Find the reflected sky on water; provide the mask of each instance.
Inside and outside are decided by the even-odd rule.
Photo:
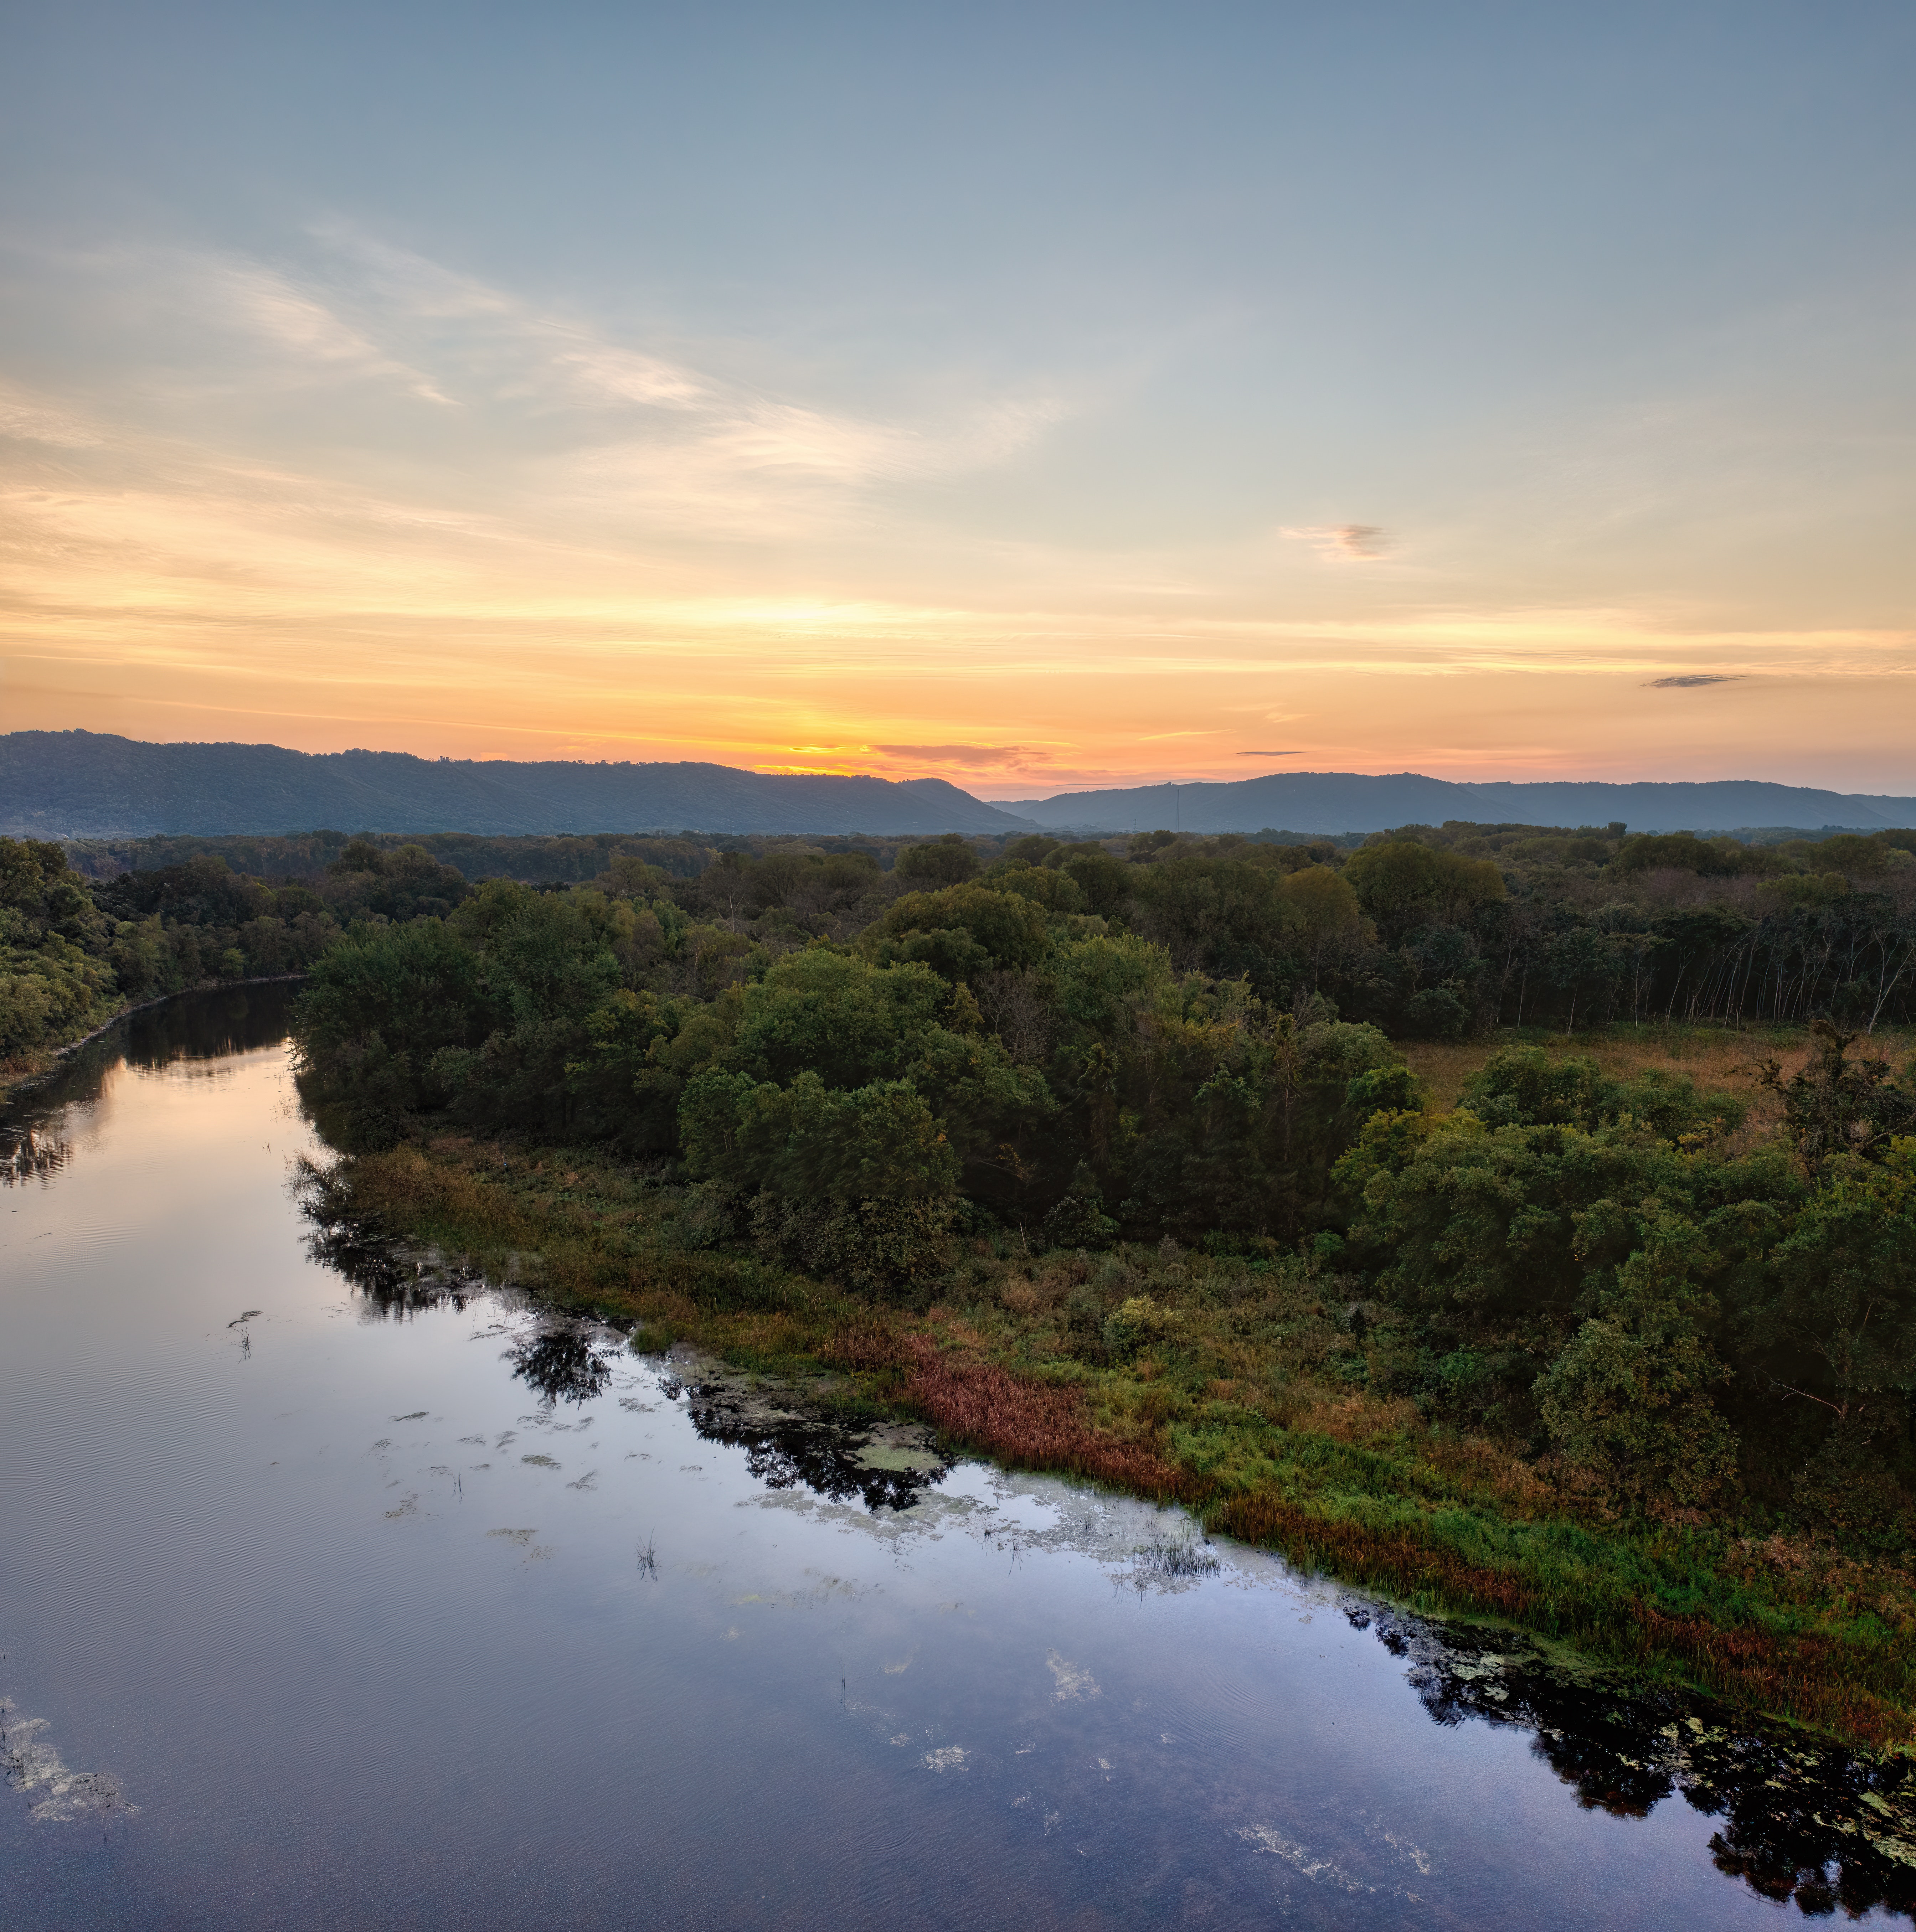
[[[1431,1628],[1225,1543],[1206,1547],[1176,1512],[945,1457],[909,1428],[842,1429],[709,1363],[643,1356],[613,1330],[549,1319],[530,1304],[302,1215],[293,1163],[315,1148],[279,1045],[286,996],[270,987],[156,1009],[11,1112],[0,1203],[0,1923],[29,1927],[957,1926],[1746,1927],[1830,1910],[1887,1918],[1875,1901],[1906,1871],[1897,1780],[1842,1754],[1730,1725],[1701,1703],[1632,1699],[1552,1672],[1515,1639]]]

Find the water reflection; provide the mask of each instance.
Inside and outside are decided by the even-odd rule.
[[[293,1191],[309,1231],[305,1241],[308,1257],[343,1276],[361,1299],[365,1312],[377,1318],[401,1318],[445,1306],[461,1310],[477,1296],[494,1292],[477,1270],[433,1250],[423,1250],[395,1240],[374,1220],[350,1212],[346,1192],[339,1184],[338,1169],[302,1156],[293,1162]]]
[[[1494,1927],[1752,1924],[1787,1902],[1801,1916],[1916,1916],[1916,1806],[1907,1769],[1575,1666],[1508,1631],[1434,1622],[1297,1579],[1263,1553],[1200,1540],[1178,1511],[954,1462],[918,1429],[833,1408],[830,1388],[779,1385],[555,1311],[350,1220],[321,1166],[302,1171],[297,1226],[286,1202],[284,1063],[197,1084],[192,1106],[234,1130],[183,1152],[178,1082],[125,1083],[64,1178],[62,1108],[99,1094],[114,1058],[203,1066],[276,1025],[262,988],[200,1000],[101,1045],[8,1118],[8,1150],[54,1184],[14,1200],[12,1324],[0,1356],[0,1448],[45,1498],[0,1538],[0,1586],[40,1618],[0,1684],[45,1726],[0,1708],[0,1918],[16,1924],[158,1924],[158,1873],[182,1901],[167,1922],[343,1929],[365,1922],[621,1924],[639,1885],[670,1923],[767,1923],[753,1904],[788,1883],[778,1923],[990,1926],[1006,1922]],[[27,1816],[42,1792],[116,1793],[65,1769],[109,1765],[146,1811],[113,1839],[128,1862],[121,1910],[9,1907],[21,1871],[53,1869],[56,1836]],[[185,1206],[157,1240],[116,1157]],[[429,1869],[386,1817],[426,1817],[446,1856]],[[41,1222],[120,1237],[35,1247]],[[163,1672],[123,1632],[152,1624],[166,1640]],[[568,1874],[599,1858],[604,1888],[567,1895]],[[384,1912],[356,1886],[372,1870],[395,1895]],[[362,1750],[389,1725],[412,1758]],[[503,1714],[514,1768],[489,1773]],[[298,1891],[316,1873],[335,1890],[317,1905]],[[353,1669],[335,1668],[342,1636],[362,1639]]]
[[[527,1382],[549,1406],[563,1402],[579,1404],[596,1399],[603,1390],[611,1374],[611,1366],[596,1346],[598,1330],[587,1323],[554,1323],[515,1343],[511,1352],[513,1378]]]
[[[867,1511],[909,1510],[953,1467],[954,1458],[940,1452],[928,1432],[909,1424],[856,1423],[806,1410],[786,1391],[777,1391],[714,1370],[699,1380],[681,1384],[693,1426],[701,1438],[743,1449],[749,1473],[769,1489],[784,1491],[801,1486],[833,1502],[860,1502]]]
[[[17,1185],[29,1179],[50,1176],[67,1165],[72,1157],[71,1144],[64,1135],[29,1120],[0,1141],[0,1185]]]
[[[1452,1726],[1471,1720],[1529,1731],[1534,1755],[1548,1764],[1583,1808],[1639,1819],[1677,1793],[1695,1811],[1725,1821],[1710,1844],[1716,1868],[1778,1903],[1793,1900],[1806,1916],[1842,1910],[1854,1918],[1875,1907],[1916,1917],[1916,1770],[1906,1759],[1879,1759],[1791,1731],[1752,1725],[1704,1700],[1677,1690],[1629,1688],[1554,1665],[1517,1634],[1431,1624],[1374,1604],[1352,1603],[1345,1610],[1353,1627],[1372,1630],[1392,1652],[1414,1659],[1409,1678],[1434,1722]]]
[[[72,1161],[74,1150],[65,1127],[71,1110],[98,1102],[110,1076],[121,1064],[152,1071],[185,1061],[215,1062],[284,1040],[297,983],[270,982],[185,994],[130,1013],[63,1058],[48,1076],[22,1086],[0,1107],[0,1186],[50,1178]]]
[[[954,1465],[925,1431],[911,1424],[836,1418],[779,1388],[704,1360],[689,1380],[668,1376],[661,1386],[671,1400],[684,1400],[700,1438],[744,1450],[749,1474],[773,1491],[802,1486],[834,1502],[860,1502],[867,1510],[908,1509]],[[464,1259],[397,1241],[373,1221],[352,1214],[332,1170],[302,1159],[295,1183],[303,1214],[313,1228],[306,1241],[309,1256],[340,1273],[372,1312],[398,1318],[444,1305],[462,1309],[475,1294],[494,1291]],[[547,1404],[587,1402],[601,1395],[612,1372],[607,1351],[623,1348],[626,1338],[602,1323],[545,1312],[535,1331],[516,1340],[508,1353],[514,1378],[529,1384]]]

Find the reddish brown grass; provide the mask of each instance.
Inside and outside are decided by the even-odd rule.
[[[836,1330],[817,1351],[818,1358],[827,1365],[854,1372],[871,1372],[907,1366],[910,1359],[903,1342],[893,1327],[878,1316],[874,1316],[850,1323]]]
[[[1076,1474],[1156,1498],[1200,1507],[1212,1498],[1203,1480],[1169,1463],[1152,1445],[1095,1427],[1086,1419],[1077,1388],[1020,1378],[959,1348],[941,1348],[929,1335],[887,1336],[908,1363],[906,1398],[946,1436],[1013,1466]],[[1790,1711],[1881,1748],[1907,1741],[1911,1726],[1892,1705],[1856,1684],[1828,1638],[1779,1636],[1753,1628],[1724,1628],[1704,1616],[1674,1616],[1634,1599],[1608,1606],[1593,1620],[1587,1610],[1563,1634],[1601,1640],[1608,1648],[1647,1660],[1661,1656],[1678,1660],[1695,1679],[1751,1708]],[[1405,1527],[1380,1530],[1347,1519],[1323,1516],[1268,1488],[1225,1501],[1212,1516],[1215,1526],[1245,1542],[1275,1547],[1297,1563],[1389,1591],[1424,1607],[1488,1612],[1549,1630],[1566,1622],[1558,1596],[1518,1574],[1476,1564]]]
[[[905,1338],[911,1363],[907,1399],[942,1432],[961,1443],[985,1450],[1008,1466],[1073,1473],[1164,1500],[1194,1500],[1192,1480],[1148,1446],[1091,1426],[1082,1415],[1080,1394],[1076,1388],[1020,1378],[989,1363],[952,1351],[941,1351],[930,1337],[920,1334]]]
[[[944,1306],[923,1316],[857,1303],[810,1283],[791,1304],[737,1306],[734,1262],[722,1256],[655,1247],[636,1254],[606,1231],[651,1210],[629,1199],[554,1202],[499,1170],[488,1150],[441,1142],[428,1160],[410,1148],[356,1163],[357,1202],[400,1225],[498,1251],[543,1257],[536,1276],[542,1291],[571,1304],[642,1317],[654,1337],[684,1336],[763,1364],[813,1358],[855,1377],[866,1399],[908,1406],[955,1442],[1016,1466],[1070,1474],[1202,1511],[1216,1528],[1430,1611],[1473,1611],[1500,1616],[1624,1660],[1669,1660],[1692,1679],[1750,1706],[1791,1714],[1869,1744],[1902,1742],[1911,1727],[1888,1696],[1897,1648],[1842,1635],[1793,1635],[1776,1624],[1669,1615],[1615,1586],[1547,1578],[1517,1555],[1493,1564],[1453,1547],[1442,1524],[1422,1521],[1413,1496],[1436,1485],[1519,1519],[1600,1514],[1557,1468],[1525,1464],[1490,1444],[1429,1436],[1407,1404],[1299,1384],[1273,1391],[1253,1349],[1225,1350],[1212,1398],[1239,1400],[1292,1429],[1404,1459],[1409,1482],[1388,1523],[1352,1520],[1335,1498],[1301,1498],[1275,1486],[1244,1491],[1171,1460],[1165,1426],[1188,1406],[1182,1391],[1146,1377],[1144,1363],[1128,1378],[1084,1376],[1080,1365],[1060,1363],[1050,1376],[1006,1360],[1005,1288],[1027,1288],[1040,1306],[1070,1288],[1072,1270],[1021,1267],[960,1316]],[[1892,1581],[1881,1611],[1893,1629],[1904,1612],[1905,1580],[1872,1574],[1845,1581],[1838,1598],[1873,1603]],[[1791,1572],[1770,1553],[1749,1547],[1737,1569]],[[1016,1325],[1014,1333],[1034,1340],[1039,1317]]]

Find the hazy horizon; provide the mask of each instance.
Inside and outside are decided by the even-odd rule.
[[[1,726],[487,758],[587,758],[941,778],[992,800],[1308,770],[1491,781],[1755,779],[1872,794],[1916,794],[1910,241],[1916,16],[1887,5],[1618,7],[1593,18],[1506,8],[975,8],[950,16],[881,7],[331,10],[77,4],[9,22],[0,260],[13,326],[1,358]]]

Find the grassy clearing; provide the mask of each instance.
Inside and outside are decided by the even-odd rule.
[[[340,1180],[347,1210],[532,1281],[557,1304],[643,1321],[652,1342],[687,1339],[759,1372],[825,1376],[833,1400],[917,1414],[958,1442],[1014,1466],[1065,1472],[1191,1506],[1209,1526],[1434,1612],[1481,1612],[1773,1714],[1878,1748],[1916,1742],[1916,1578],[1888,1564],[1855,1562],[1824,1542],[1783,1538],[1748,1524],[1628,1518],[1566,1466],[1428,1425],[1410,1402],[1377,1397],[1362,1385],[1362,1338],[1348,1326],[1333,1282],[1308,1261],[1125,1246],[1107,1253],[1031,1252],[1016,1232],[972,1240],[915,1308],[877,1305],[740,1249],[695,1246],[680,1190],[580,1150],[509,1150],[449,1138],[351,1162]],[[1566,1042],[1620,1073],[1671,1064],[1715,1084],[1762,1053],[1800,1058],[1800,1038],[1645,1033]],[[1499,1042],[1411,1050],[1438,1093],[1453,1092]]]
[[[1757,1063],[1774,1058],[1788,1077],[1809,1058],[1803,1029],[1795,1027],[1695,1025],[1652,1023],[1614,1024],[1600,1032],[1567,1034],[1560,1029],[1508,1028],[1464,1041],[1402,1042],[1398,1048],[1439,1108],[1455,1107],[1466,1084],[1493,1052],[1509,1046],[1539,1047],[1556,1059],[1593,1059],[1607,1078],[1626,1081],[1650,1070],[1686,1077],[1701,1087],[1735,1094],[1747,1107],[1743,1126],[1722,1141],[1717,1150],[1725,1158],[1739,1157],[1773,1135],[1782,1121],[1782,1097],[1758,1084],[1753,1074]],[[1873,1035],[1857,1040],[1853,1054],[1879,1054],[1899,1067],[1916,1054],[1916,1029],[1879,1027]]]
[[[1466,1040],[1400,1042],[1398,1049],[1440,1105],[1453,1106],[1468,1079],[1497,1049],[1515,1046],[1539,1047],[1557,1058],[1592,1058],[1607,1076],[1626,1080],[1650,1069],[1686,1075],[1704,1085],[1751,1096],[1753,1120],[1760,1115],[1767,1124],[1780,1118],[1780,1105],[1755,1085],[1747,1071],[1757,1060],[1774,1056],[1791,1072],[1808,1057],[1800,1028],[1707,1026],[1624,1023],[1596,1032],[1566,1034],[1561,1029],[1507,1028]],[[1854,1052],[1879,1052],[1898,1066],[1916,1052],[1916,1029],[1879,1028],[1874,1035],[1857,1041]]]

